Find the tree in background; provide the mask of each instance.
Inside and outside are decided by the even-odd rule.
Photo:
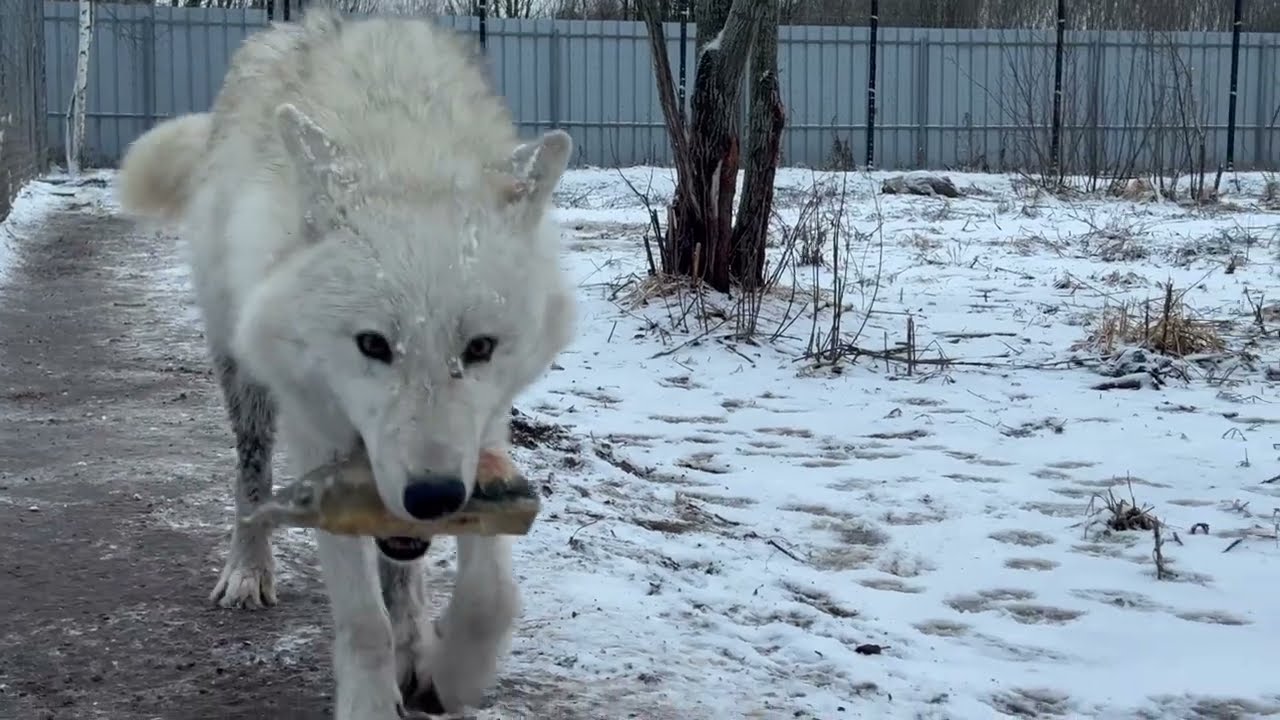
[[[67,170],[73,176],[79,173],[83,156],[88,88],[88,78],[94,29],[94,15],[93,6],[90,0],[79,0],[78,44],[75,69],[75,79],[66,117],[66,138],[65,143]]]
[[[1073,30],[1231,31],[1232,0],[1068,0]],[[990,28],[1053,28],[1056,0],[892,0],[879,6],[881,27]],[[642,20],[645,5],[655,1],[664,20],[676,21],[679,13],[677,0],[487,0],[486,13],[492,17],[550,17],[595,20]],[[867,25],[871,0],[777,0],[780,25]],[[470,15],[479,14],[479,0],[304,0],[308,4],[328,3],[355,12],[377,12]],[[1244,27],[1251,32],[1280,32],[1280,0],[1247,0],[1244,10]],[[170,5],[176,7],[266,8],[267,0],[110,0],[114,3]]]
[[[664,7],[660,0],[648,0],[640,7],[648,30],[661,105],[673,155],[678,184],[667,214],[665,237],[659,239],[663,272],[699,278],[714,289],[725,293],[735,284],[753,288],[762,284],[766,234],[772,206],[774,177],[785,116],[779,93],[776,56],[778,0],[691,0],[696,28],[696,63],[687,121],[676,97],[662,24]],[[739,121],[740,91],[750,56],[752,79],[750,130],[743,198],[736,223],[733,214],[738,172],[741,166]]]
[[[1232,0],[1069,0],[1073,29],[1098,30],[1229,31],[1231,27]],[[880,3],[880,26],[885,27],[995,28],[1053,28],[1056,0],[894,0]],[[778,0],[781,25],[828,25],[859,26],[868,24],[871,0]],[[545,0],[545,13],[564,18],[607,20],[641,20],[641,8],[647,0]],[[1251,32],[1280,32],[1280,0],[1249,0],[1245,7],[1244,24]],[[663,16],[668,21],[677,20],[676,2],[665,0]]]

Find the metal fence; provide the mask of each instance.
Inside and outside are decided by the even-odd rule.
[[[0,0],[0,220],[8,215],[13,197],[24,182],[40,172],[45,158],[44,105],[46,98],[43,43],[44,39],[43,8],[30,0]]]
[[[1038,169],[1050,144],[1055,46],[1053,31],[879,28],[876,39],[875,165],[882,168]],[[1226,153],[1231,35],[1227,33],[1068,32],[1063,57],[1062,163],[1071,172],[1167,167],[1201,153],[1208,168],[1223,162]],[[498,90],[506,97],[524,134],[559,126],[573,134],[578,147],[577,164],[616,166],[670,162],[645,27],[639,22],[489,18],[486,24],[486,54]],[[209,107],[235,46],[266,22],[265,11],[180,8],[99,4],[88,103],[87,144],[91,162],[113,164],[129,142],[158,118]],[[862,165],[867,145],[870,29],[862,27],[787,26],[779,29],[779,65],[787,122],[783,145],[783,164],[818,167]],[[1276,117],[1280,99],[1275,79],[1280,63],[1277,34],[1242,34],[1234,162],[1239,169],[1280,167]],[[72,87],[76,30],[76,4],[45,0],[49,107],[63,107]],[[479,31],[479,18],[446,16],[437,21],[471,34]],[[679,24],[666,25],[671,67],[678,66]],[[61,143],[60,120],[55,110],[49,117],[50,136]],[[686,48],[692,78],[695,51],[692,28]]]

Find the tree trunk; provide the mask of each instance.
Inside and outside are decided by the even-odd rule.
[[[756,0],[762,5],[767,6],[753,45],[750,75],[752,79],[745,179],[731,246],[731,271],[735,279],[745,287],[753,289],[763,285],[768,226],[773,204],[776,169],[779,162],[781,136],[785,123],[785,110],[781,100],[777,66],[778,27],[779,13],[778,0]]]
[[[773,4],[756,0],[702,0],[695,7],[698,49],[688,128],[683,125],[673,90],[659,4],[656,0],[647,0],[643,8],[651,41],[660,97],[675,159],[677,183],[662,249],[665,271],[699,278],[718,291],[728,292],[733,282],[733,207],[739,163],[739,137],[738,120],[741,82],[751,45],[765,11]]]
[[[75,70],[75,81],[68,111],[66,140],[65,145],[68,172],[74,176],[79,173],[85,132],[88,75],[93,34],[93,8],[90,0],[79,0],[79,29],[78,46]]]

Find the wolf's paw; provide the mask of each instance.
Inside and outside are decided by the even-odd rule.
[[[274,572],[270,561],[251,562],[233,555],[227,562],[214,589],[209,596],[209,601],[223,608],[260,609],[276,605],[278,601],[275,587]]]
[[[408,710],[437,715],[446,713],[432,682],[430,666],[435,655],[435,647],[439,640],[432,623],[413,622],[397,628],[396,655],[397,679],[404,705]]]
[[[481,451],[477,474],[475,495],[495,499],[512,495],[527,494],[530,490],[530,484],[527,478],[516,468],[507,454],[502,451],[486,449]]]
[[[405,708],[410,713],[424,713],[428,715],[442,715],[447,712],[429,678],[421,677],[421,679],[416,671],[409,673],[408,677],[401,681],[401,691]]]
[[[424,710],[417,708],[409,707],[402,703],[397,706],[397,712],[398,720],[432,720],[432,716],[444,714],[444,711]]]
[[[491,640],[474,643],[449,642],[435,633],[439,631],[439,623],[433,623],[430,631],[431,641],[416,645],[412,669],[401,675],[401,690],[407,707],[433,714],[457,713],[480,706],[486,692],[496,681],[501,647]]]
[[[403,702],[397,701],[389,708],[387,704],[378,702],[349,701],[340,706],[335,714],[336,720],[432,720],[433,715],[444,714],[418,710],[409,707]]]
[[[496,676],[496,660],[491,653],[479,648],[459,652],[448,648],[438,634],[438,624],[432,623],[421,630],[421,636],[397,650],[397,671],[399,685],[405,707],[411,710],[436,715],[461,712],[478,706],[483,699],[484,693]]]

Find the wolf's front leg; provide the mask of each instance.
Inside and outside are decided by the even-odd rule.
[[[317,531],[317,546],[333,617],[333,667],[336,684],[335,701],[335,720],[396,720],[406,716],[397,684],[395,654],[391,623],[381,597],[374,543],[367,538],[345,537]]]
[[[513,629],[521,608],[519,591],[512,572],[512,548],[515,538],[508,536],[464,536],[457,537],[457,574],[451,599],[442,616],[435,622],[430,667],[434,699],[446,711],[455,712],[477,705],[495,680],[499,662],[508,650]],[[511,411],[509,404],[488,423],[483,439],[476,493],[497,491],[517,472],[508,455]]]
[[[214,362],[236,443],[237,467],[235,484],[235,521],[224,567],[209,599],[223,607],[260,608],[275,605],[277,600],[270,534],[264,530],[240,526],[239,521],[272,495],[272,458],[275,439],[275,404],[266,388],[248,376],[229,355],[217,354]]]
[[[435,655],[436,633],[431,621],[426,593],[426,555],[431,542],[392,538],[378,541],[389,545],[379,547],[378,565],[383,599],[390,617],[394,641],[398,682],[406,707],[436,714],[444,713],[432,684],[430,664]]]
[[[520,596],[512,571],[512,537],[461,536],[457,538],[458,554],[458,569],[452,597],[442,616],[435,624],[436,634],[430,666],[435,695],[444,711],[455,712],[477,705],[496,678],[499,661],[509,649],[511,635],[520,610]]]
[[[425,595],[425,560],[395,561],[382,556],[378,560],[384,598],[391,620],[396,650],[399,681],[406,706],[437,715],[476,706],[495,677],[499,658],[504,653],[519,605],[516,587],[511,575],[509,539],[460,537],[457,583],[448,609],[440,620],[432,624]]]

